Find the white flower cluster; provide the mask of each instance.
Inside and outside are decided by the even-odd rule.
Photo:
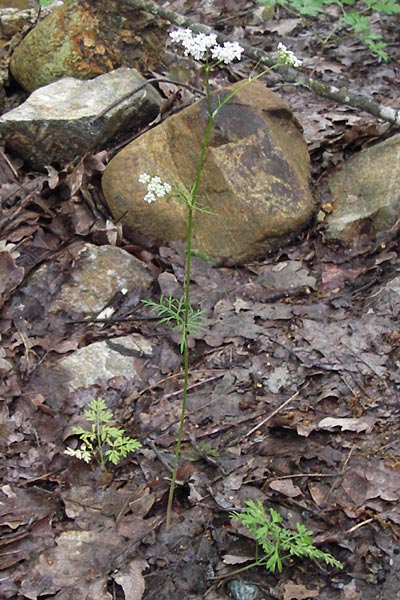
[[[200,61],[205,58],[207,51],[216,44],[217,39],[216,34],[210,34],[208,35],[201,33],[194,35],[190,29],[178,29],[178,30],[170,33],[171,39],[176,43],[180,43],[184,48],[184,56],[192,56],[195,60]]]
[[[279,65],[285,65],[295,67],[300,67],[302,64],[302,60],[298,59],[293,52],[287,49],[285,45],[279,42],[277,48],[277,57]]]
[[[179,29],[169,34],[171,38],[175,43],[180,43],[184,49],[184,55],[193,57],[195,60],[200,61],[204,60],[209,52],[214,60],[228,64],[235,59],[240,60],[241,56],[243,52],[243,48],[236,42],[226,42],[222,45],[217,44],[217,35],[212,33],[208,35],[203,33],[195,34],[189,29]]]
[[[144,201],[149,204],[156,201],[158,197],[159,198],[165,197],[167,195],[172,191],[171,185],[167,182],[163,182],[159,176],[152,177],[146,173],[141,173],[138,179],[139,183],[146,184],[147,186],[147,192],[144,197]]]
[[[226,64],[230,63],[235,59],[240,60],[242,54],[244,50],[237,42],[224,42],[223,46],[217,45],[211,48],[211,53],[213,58],[217,60]]]
[[[83,444],[77,449],[67,448],[64,452],[66,455],[77,458],[81,460],[83,460],[87,463],[89,463],[90,462],[92,457],[90,452],[87,448],[85,444]]]

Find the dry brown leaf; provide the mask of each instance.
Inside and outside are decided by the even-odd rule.
[[[305,600],[311,598],[315,598],[319,596],[320,590],[310,590],[305,587],[307,586],[294,584],[290,583],[290,582],[284,585],[284,593],[283,600]]]
[[[376,420],[372,417],[350,418],[341,418],[325,417],[316,425],[315,429],[331,431],[338,427],[343,431],[351,431],[360,432],[364,431],[369,434],[373,429]]]
[[[254,560],[254,557],[250,556],[236,555],[230,554],[226,554],[223,556],[223,560],[224,564],[231,565],[241,564]]]
[[[125,595],[125,600],[141,600],[145,590],[145,581],[142,572],[149,566],[146,560],[133,560],[127,565],[112,576],[117,584],[122,587]]]
[[[294,484],[292,479],[282,479],[280,480],[275,480],[269,483],[269,487],[273,490],[278,492],[288,497],[295,497],[301,495],[301,489]]]

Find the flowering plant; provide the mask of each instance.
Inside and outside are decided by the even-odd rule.
[[[184,294],[182,299],[160,297],[160,302],[145,301],[158,315],[162,322],[174,322],[181,334],[180,347],[184,362],[184,379],[180,419],[175,449],[173,469],[167,507],[166,528],[170,528],[172,505],[179,461],[179,456],[186,412],[187,397],[189,382],[189,356],[188,335],[201,326],[202,311],[193,309],[190,303],[190,283],[192,244],[193,218],[195,211],[207,211],[198,202],[198,192],[210,136],[216,116],[226,103],[248,84],[264,75],[278,66],[289,65],[297,67],[301,65],[301,61],[281,43],[278,47],[276,63],[255,76],[251,77],[218,101],[216,108],[212,107],[209,75],[211,70],[221,64],[228,64],[236,60],[240,60],[244,50],[237,42],[225,42],[221,45],[217,41],[217,35],[201,33],[195,34],[189,29],[179,29],[170,34],[172,41],[182,46],[184,55],[192,58],[201,63],[204,69],[208,119],[199,155],[194,181],[188,193],[179,189],[175,189],[157,175],[152,177],[146,173],[140,173],[138,182],[146,186],[144,202],[151,203],[162,197],[173,195],[184,203],[187,208],[187,222],[186,233]]]

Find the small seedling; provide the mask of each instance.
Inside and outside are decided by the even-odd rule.
[[[106,464],[108,462],[117,466],[121,459],[126,457],[128,453],[133,452],[142,446],[138,440],[129,437],[125,435],[125,431],[110,424],[113,420],[113,416],[112,412],[108,410],[103,398],[98,398],[91,401],[88,408],[84,413],[86,419],[91,425],[90,429],[86,429],[76,426],[72,429],[73,433],[79,436],[82,443],[79,449],[68,448],[64,454],[83,460],[88,463],[93,460],[97,461],[103,470],[107,471]]]
[[[269,509],[270,517],[268,517],[261,501],[246,500],[246,509],[243,513],[231,512],[230,517],[241,522],[252,534],[257,544],[255,561],[241,570],[262,566],[273,573],[277,570],[281,573],[283,561],[290,557],[306,558],[318,561],[321,560],[331,566],[341,568],[344,566],[330,554],[322,551],[314,546],[312,538],[313,532],[306,529],[304,525],[296,522],[296,530],[286,529],[282,524],[283,518],[278,512],[271,508]],[[263,552],[259,557],[260,547]]]

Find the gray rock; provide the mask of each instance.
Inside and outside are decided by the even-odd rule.
[[[235,579],[229,582],[228,586],[231,596],[233,600],[258,600],[261,596],[261,591],[255,584],[249,583],[241,579]]]
[[[3,8],[0,2],[0,39],[10,39],[15,35],[23,30],[26,26],[34,24],[37,13],[37,10],[32,10],[28,3],[26,3],[25,10],[11,7],[9,3],[7,7]]]
[[[5,92],[3,80],[0,74],[0,114],[3,109],[4,109],[5,103]]]
[[[74,352],[58,361],[57,365],[52,370],[56,378],[58,373],[63,373],[66,385],[67,391],[90,387],[99,381],[106,382],[117,376],[124,376],[130,380],[140,378],[136,365],[138,359],[145,359],[152,356],[153,350],[150,342],[137,333],[126,336],[113,338],[91,344]]]
[[[331,193],[333,205],[333,211],[327,218],[327,230],[326,235],[328,239],[336,239],[347,245],[356,245],[361,235],[366,233],[373,238],[379,233],[389,229],[395,224],[400,215],[400,133],[382,142],[363,151],[348,161],[335,173],[328,180],[328,185]]]
[[[310,161],[299,123],[283,100],[259,82],[254,82],[239,91],[218,113],[210,140],[199,190],[199,202],[207,210],[196,212],[194,220],[193,247],[212,258],[238,264],[260,257],[270,250],[280,247],[297,235],[308,225],[315,209],[315,203],[309,189]],[[142,135],[118,154],[104,170],[102,185],[106,200],[114,217],[120,219],[125,228],[125,234],[134,241],[154,240],[171,241],[186,239],[187,209],[176,197],[164,198],[152,204],[144,203],[145,186],[138,181],[139,174],[144,172],[170,182],[188,195],[193,183],[208,117],[207,102],[201,100]],[[212,101],[215,105],[231,92],[231,87],[214,92]]]
[[[54,364],[42,364],[37,370],[31,380],[32,389],[39,391],[46,396],[46,403],[57,411],[67,395],[79,389],[86,389],[98,384],[108,385],[113,378],[124,376],[127,381],[142,380],[140,374],[144,364],[153,354],[153,348],[149,341],[138,334],[131,334],[92,343],[71,353],[71,354],[60,359]]]
[[[116,293],[126,289],[130,291],[148,290],[153,281],[153,277],[143,263],[122,249],[114,246],[97,246],[90,244],[86,244],[70,249],[74,262],[70,276],[57,290],[53,290],[46,303],[48,314],[54,314],[61,311],[68,315],[95,316],[104,308]],[[55,274],[50,263],[46,263],[30,276],[21,289],[22,293],[27,285],[32,290],[54,287]]]
[[[66,78],[37,90],[19,107],[5,114],[0,120],[0,132],[10,147],[37,168],[55,162],[63,166],[75,158],[106,144],[113,138],[128,130],[148,123],[158,114],[161,103],[161,98],[157,91],[134,69],[121,68],[88,81],[71,78]]]

